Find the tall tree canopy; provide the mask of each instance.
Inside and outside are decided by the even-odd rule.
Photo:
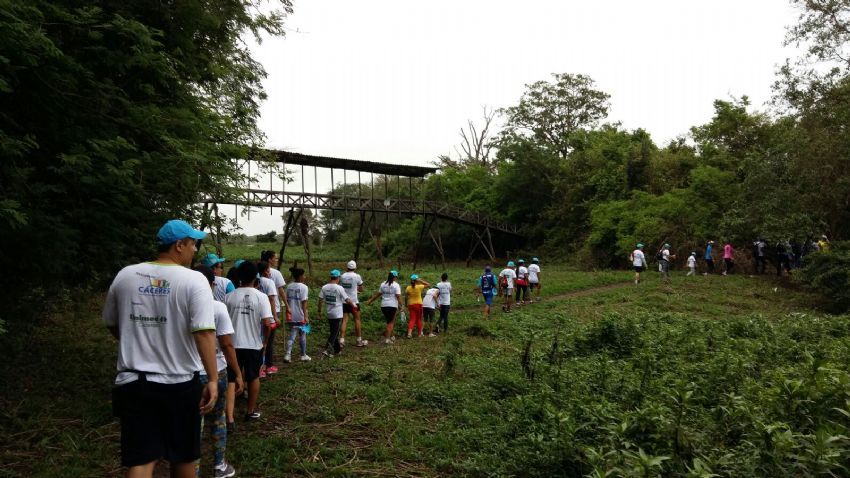
[[[49,276],[53,282],[82,281],[107,274],[131,259],[148,255],[156,226],[169,216],[198,218],[197,204],[203,194],[225,196],[240,174],[232,162],[264,139],[256,124],[265,71],[251,57],[240,36],[248,33],[281,35],[283,17],[292,10],[289,0],[279,0],[270,13],[262,0],[227,0],[167,2],[149,1],[0,0],[0,241],[3,275],[27,284]]]

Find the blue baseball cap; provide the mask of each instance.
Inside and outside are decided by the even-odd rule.
[[[341,276],[341,272],[337,269],[334,269],[330,271],[330,277],[335,278],[337,278]]]
[[[420,277],[416,274],[412,274],[410,277],[410,280],[416,280]]]
[[[507,267],[515,267],[515,263],[513,261],[509,261],[507,264]]]
[[[225,262],[226,259],[218,257],[215,253],[210,253],[205,256],[201,261],[202,264],[206,266],[211,268],[217,264]]]
[[[390,273],[391,274],[395,277],[398,277],[398,271],[394,270],[391,270]]]
[[[234,268],[239,268],[240,265],[246,261],[243,259],[239,259],[234,262]]]
[[[184,239],[188,237],[197,240],[203,239],[207,234],[202,231],[194,229],[190,224],[184,221],[175,219],[167,222],[162,226],[157,234],[157,239],[160,245],[168,245]]]
[[[533,257],[532,260],[532,262],[539,262],[539,259],[537,257]]]

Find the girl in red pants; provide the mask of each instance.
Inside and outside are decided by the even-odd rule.
[[[422,293],[425,288],[430,287],[429,283],[421,279],[416,274],[410,275],[411,284],[405,288],[405,303],[407,307],[409,317],[407,337],[412,339],[412,334],[414,327],[418,327],[418,336],[423,338],[423,326]]]

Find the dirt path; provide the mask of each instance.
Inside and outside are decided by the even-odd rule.
[[[616,283],[600,286],[566,292],[550,296],[544,296],[541,302],[547,302],[586,296],[605,291],[622,288],[633,284],[632,280],[624,282]],[[457,311],[472,311],[481,309],[481,305],[458,308]],[[494,301],[493,308],[494,312],[498,310],[499,302]]]

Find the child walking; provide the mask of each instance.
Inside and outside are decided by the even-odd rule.
[[[291,352],[296,337],[300,338],[301,355],[300,360],[306,362],[311,361],[311,357],[307,354],[307,347],[306,332],[303,327],[309,324],[307,303],[309,291],[307,286],[303,283],[304,277],[304,270],[300,268],[294,267],[289,269],[294,280],[286,286],[286,298],[287,322],[290,327],[290,335],[286,345],[284,362],[291,363]]]

